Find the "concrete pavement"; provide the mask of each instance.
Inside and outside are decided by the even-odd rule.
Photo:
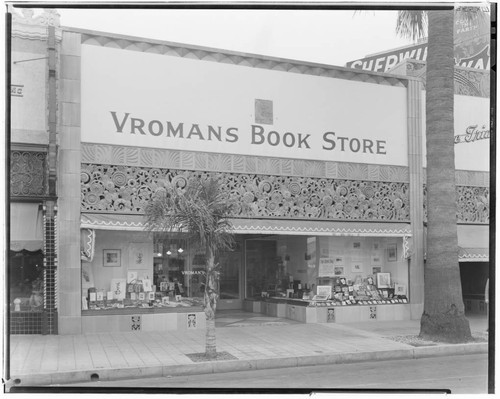
[[[390,322],[372,321],[361,323],[339,324],[334,323],[304,324],[258,314],[239,312],[219,312],[217,323],[217,351],[226,353],[233,360],[223,360],[194,362],[186,355],[204,352],[205,333],[203,329],[184,332],[175,331],[100,333],[77,335],[11,335],[10,340],[10,378],[6,386],[36,386],[95,380],[109,380],[131,378],[227,372],[231,371],[359,362],[387,359],[409,359],[460,354],[487,353],[488,347],[487,342],[474,342],[463,344],[449,344],[435,343],[417,347],[396,338],[419,334],[419,320]],[[485,317],[469,317],[473,336],[485,338],[487,325]]]

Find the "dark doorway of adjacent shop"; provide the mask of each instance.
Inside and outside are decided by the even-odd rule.
[[[22,250],[20,251],[10,251],[9,262],[9,329],[11,334],[42,334],[44,331],[44,315],[43,311],[44,307],[44,280],[43,255],[42,251],[33,251]]]
[[[462,291],[465,308],[466,313],[475,314],[482,314],[486,315],[487,309],[485,299],[485,288],[487,280],[489,276],[489,262],[460,262],[460,270],[462,286]]]

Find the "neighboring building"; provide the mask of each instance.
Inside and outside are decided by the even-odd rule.
[[[489,187],[490,180],[489,167],[489,157],[481,155],[486,153],[490,143],[489,119],[490,72],[485,70],[456,66],[455,71],[455,125],[457,204],[457,212],[459,255],[459,260],[464,302],[467,312],[486,314],[484,293],[490,270],[489,255]],[[425,74],[426,70],[424,62],[409,59],[402,62],[392,69],[390,73],[421,77],[425,82]],[[481,152],[475,152],[480,146]]]
[[[468,24],[458,18],[455,23],[455,55],[456,65],[454,73],[456,101],[456,116],[457,174],[457,191],[459,255],[464,301],[467,311],[485,313],[484,290],[489,274],[489,178],[489,159],[485,158],[478,162],[475,156],[481,157],[480,153],[475,152],[468,155],[470,148],[478,145],[470,143],[483,139],[482,151],[486,151],[489,144],[489,115],[491,47],[489,26],[477,22]],[[424,40],[416,44],[386,51],[346,63],[347,67],[368,71],[388,73],[421,78],[425,86],[427,47],[427,42]],[[475,198],[475,208],[478,213],[470,212],[470,199]],[[474,195],[470,195],[468,187],[474,187]]]
[[[232,218],[237,240],[234,250],[220,255],[221,293],[218,309],[246,309],[306,322],[345,322],[374,319],[399,320],[420,318],[423,308],[425,142],[422,129],[424,114],[421,79],[335,67],[72,28],[48,29],[26,14],[14,20],[13,60],[51,56],[51,40],[56,43],[54,68],[46,61],[24,62],[31,70],[12,65],[12,85],[24,86],[25,97],[12,98],[12,137],[12,159],[17,146],[38,143],[46,156],[47,182],[57,175],[57,192],[47,199],[39,194],[33,198],[49,210],[57,231],[46,226],[40,242],[55,242],[54,251],[41,252],[49,261],[44,278],[46,297],[43,308],[57,318],[60,335],[84,332],[203,328],[206,319],[201,308],[204,258],[180,233],[165,238],[144,231],[144,207],[152,196],[170,186],[184,188],[189,180],[216,176],[223,184],[225,193],[236,200]],[[458,214],[467,238],[488,230],[489,140],[476,140],[457,148]],[[488,124],[489,99],[464,97],[457,100],[457,136],[469,126]],[[19,296],[23,302],[29,293],[10,291],[11,321],[19,314],[13,302]],[[28,101],[27,88],[41,80],[35,99]],[[53,138],[57,137],[58,154],[50,153]],[[33,115],[39,124],[25,126]],[[12,168],[12,181],[19,176],[18,169]],[[40,33],[26,36],[35,25]],[[10,235],[21,242],[23,232]]]
[[[55,122],[56,118],[56,78],[54,74],[56,61],[54,25],[58,25],[58,15],[47,11],[42,17],[33,18],[32,10],[23,10],[23,17],[14,14],[12,29],[11,75],[10,166],[10,248],[8,269],[6,275],[9,286],[10,334],[57,333],[57,195],[56,190],[57,178],[56,163],[57,159]],[[49,28],[53,32],[51,40],[48,33]]]

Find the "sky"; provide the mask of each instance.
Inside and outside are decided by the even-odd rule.
[[[310,9],[294,10],[211,10],[189,9],[152,10],[140,9],[129,10],[107,9],[74,9],[59,9],[61,26],[65,26],[148,38],[270,56],[340,66],[368,55],[412,44],[409,40],[398,37],[395,32],[397,11],[387,10],[366,11],[355,14],[354,10],[314,10]]]

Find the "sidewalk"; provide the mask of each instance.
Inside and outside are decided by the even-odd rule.
[[[212,373],[247,370],[394,359],[404,359],[472,353],[487,353],[487,342],[460,344],[440,344],[416,347],[387,337],[419,335],[419,320],[389,322],[375,321],[345,324],[302,324],[287,320],[249,313],[221,313],[217,320],[217,352],[227,352],[234,360],[226,360],[194,362],[186,355],[204,352],[205,330],[196,330],[185,332],[140,332],[102,333],[58,336],[12,335],[10,339],[10,379],[7,385],[34,386],[88,381],[92,379],[109,380],[161,376]],[[485,337],[486,317],[469,317],[473,335]]]

